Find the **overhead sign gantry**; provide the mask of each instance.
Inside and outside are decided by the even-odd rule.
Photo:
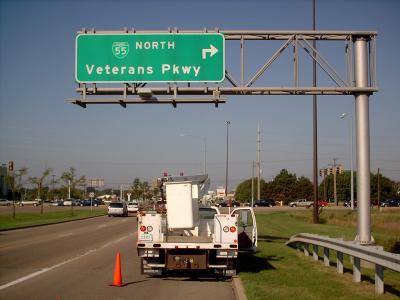
[[[369,96],[378,90],[376,83],[376,31],[285,31],[245,30],[181,31],[175,28],[164,31],[139,31],[135,30],[109,31],[82,30],[78,35],[76,42],[76,80],[79,85],[76,90],[82,97],[69,101],[82,107],[92,104],[118,104],[125,108],[128,104],[172,104],[175,108],[178,103],[213,103],[216,107],[220,103],[224,103],[223,95],[351,95],[355,96],[357,157],[358,240],[362,244],[372,243],[370,217],[370,173]],[[245,49],[247,41],[267,42],[272,41],[282,41],[282,45],[272,55],[261,62],[258,70],[249,77],[245,76]],[[293,84],[273,86],[263,83],[260,79],[270,67],[289,47],[293,47],[292,72]],[[338,41],[343,43],[345,70],[344,76],[335,70],[332,65],[310,42],[315,40],[320,42],[331,41]],[[303,49],[310,61],[315,62],[330,81],[330,85],[306,86],[299,70],[299,53]],[[235,78],[225,63],[225,40],[240,43],[240,75]],[[115,83],[114,87],[108,83]]]

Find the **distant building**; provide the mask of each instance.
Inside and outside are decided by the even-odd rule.
[[[217,196],[216,194],[217,199],[224,199],[225,197],[225,188],[223,187],[218,187],[216,192]]]
[[[2,164],[0,167],[0,196],[3,198],[7,197],[8,191],[8,187],[6,179],[7,173],[7,166],[6,164]]]

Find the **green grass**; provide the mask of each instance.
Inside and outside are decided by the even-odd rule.
[[[311,257],[306,257],[303,253],[285,245],[290,236],[302,232],[313,233],[335,237],[341,237],[347,240],[355,239],[356,227],[345,222],[341,225],[333,224],[336,219],[341,220],[346,212],[326,212],[326,216],[322,213],[322,218],[326,217],[325,224],[311,224],[311,211],[297,211],[295,212],[269,212],[257,214],[257,223],[259,232],[258,249],[254,255],[241,255],[238,268],[240,277],[245,288],[248,299],[339,299],[399,299],[400,293],[400,274],[389,270],[385,270],[385,294],[381,296],[375,296],[374,289],[374,273],[372,269],[362,268],[363,281],[359,283],[352,283],[352,268],[348,257],[345,257],[345,275],[336,274],[335,258],[337,254],[331,253],[331,267],[324,267],[322,260],[314,262]],[[381,223],[378,229],[373,227],[375,238],[381,242],[398,238],[398,229],[390,232],[385,231]],[[400,217],[392,216],[398,222]]]
[[[4,214],[0,215],[0,230],[4,230],[20,228],[31,226],[50,224],[81,219],[97,216],[106,215],[106,209],[96,209],[91,212],[90,210],[74,209],[72,217],[70,210],[66,210],[53,212],[45,212],[41,215],[40,212],[26,213],[18,212],[15,218],[13,218],[12,214]]]

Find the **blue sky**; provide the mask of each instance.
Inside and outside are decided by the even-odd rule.
[[[258,29],[273,30],[308,29],[312,27],[311,0],[262,1],[47,1],[0,0],[0,162],[14,161],[16,168],[27,166],[31,176],[37,176],[47,167],[53,168],[56,177],[73,165],[79,174],[91,178],[103,177],[106,183],[115,185],[131,183],[134,177],[150,181],[165,170],[174,175],[182,171],[188,174],[199,173],[203,166],[203,136],[207,139],[207,168],[214,187],[225,184],[225,121],[230,119],[229,187],[233,188],[241,181],[251,176],[252,161],[256,159],[256,138],[257,122],[261,123],[261,151],[263,177],[270,181],[283,167],[300,176],[312,177],[312,97],[282,96],[227,97],[227,103],[217,108],[211,105],[181,105],[176,108],[168,105],[112,106],[89,106],[86,110],[65,101],[76,97],[74,75],[74,52],[76,32],[83,28],[94,28],[98,30],[119,30],[125,27],[141,30],[164,30],[169,27],[183,29]],[[400,2],[393,0],[357,0],[339,1],[317,0],[317,28],[329,30],[369,30],[378,31],[377,59],[379,92],[370,97],[371,169],[374,173],[379,166],[385,176],[400,181],[400,103],[398,93],[400,63],[398,59],[400,44],[398,37]],[[340,120],[339,115],[344,112],[354,113],[354,99],[349,96],[318,96],[319,167],[326,167],[334,157],[349,170],[350,151],[349,120]],[[248,79],[282,43],[248,43],[245,75]],[[284,60],[272,68],[263,80],[271,85],[291,84],[291,72]],[[240,58],[237,45],[230,41],[227,45],[226,65],[236,78],[241,77],[238,69]],[[344,55],[334,46],[330,47],[320,44],[321,52],[339,66]],[[180,137],[181,132],[199,137]],[[310,69],[304,64],[303,73]]]

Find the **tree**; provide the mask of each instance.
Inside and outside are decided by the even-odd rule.
[[[296,189],[297,179],[296,175],[294,174],[289,173],[286,169],[282,169],[280,172],[274,179],[271,186],[272,192],[276,201],[282,201],[286,203],[287,202],[293,199],[297,196],[295,193]]]
[[[396,183],[392,181],[386,177],[381,174],[379,175],[380,187],[380,195],[381,199],[396,197],[397,197],[396,193],[397,195]],[[370,180],[371,182],[371,200],[377,200],[378,198],[378,174],[371,174]]]
[[[248,203],[250,202],[252,198],[251,194],[252,192],[252,179],[250,178],[240,183],[236,188],[235,197],[237,201],[244,203]],[[261,179],[260,182],[261,198],[263,198],[263,193],[265,190],[266,183],[265,180]],[[256,179],[254,179],[254,199],[258,201],[256,194],[258,184]]]
[[[86,183],[86,179],[84,175],[78,178],[75,172],[75,168],[71,167],[70,167],[68,171],[62,173],[60,179],[64,182],[66,187],[71,186],[71,197],[74,198],[80,198],[80,196],[81,196],[77,190],[77,186],[83,187]]]
[[[300,199],[304,198],[307,199],[311,199],[311,198],[313,191],[313,185],[309,178],[303,176],[299,178],[298,177],[295,190],[295,194],[296,198],[300,198]]]
[[[149,185],[147,181],[144,181],[141,186],[142,190],[143,199],[144,201],[148,198],[150,194],[150,190]]]
[[[14,172],[12,172],[8,175],[6,177],[7,183],[11,188],[12,193],[13,209],[13,218],[15,218],[15,197],[16,193],[19,193],[20,195],[19,199],[21,200],[21,191],[23,187],[23,186],[26,182],[24,179],[28,172],[28,168],[24,167]]]
[[[44,181],[45,180],[47,176],[49,176],[52,171],[52,169],[51,168],[47,168],[42,174],[40,177],[30,177],[29,180],[34,184],[37,186],[37,198],[39,202],[40,200],[40,196]],[[44,200],[42,200],[41,203],[41,214],[43,214],[43,204]]]
[[[142,195],[142,184],[139,178],[137,177],[135,177],[133,182],[132,185],[131,190],[132,188],[132,193],[133,199],[139,199]]]

